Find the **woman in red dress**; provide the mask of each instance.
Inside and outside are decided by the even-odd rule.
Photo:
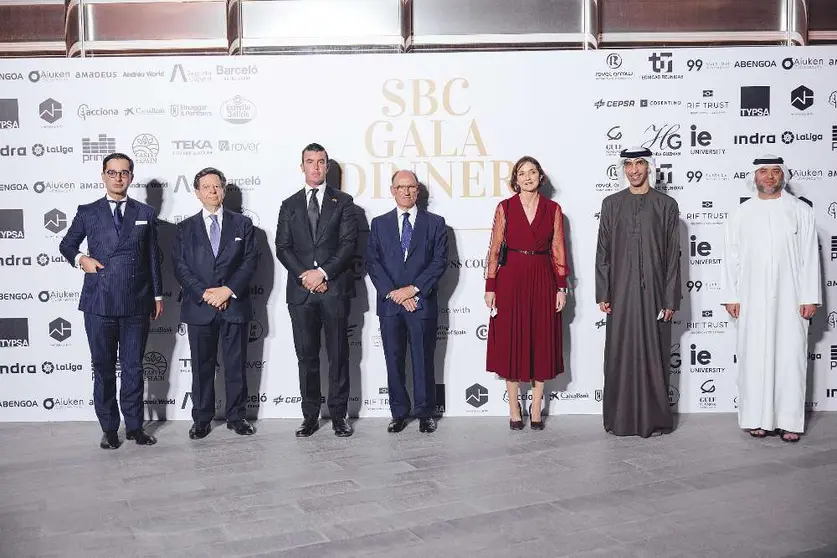
[[[491,309],[487,347],[487,370],[505,378],[510,410],[510,429],[519,430],[524,426],[519,397],[519,382],[532,383],[531,429],[542,430],[544,426],[541,413],[544,382],[563,372],[561,312],[566,303],[568,269],[563,229],[563,215],[559,205],[539,194],[539,189],[546,179],[539,161],[526,155],[516,163],[512,171],[511,186],[517,195],[500,202],[495,212],[486,272],[485,304]],[[499,257],[504,239],[506,246],[506,263],[499,266]]]

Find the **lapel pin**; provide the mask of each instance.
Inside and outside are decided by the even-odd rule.
[[[337,203],[337,199],[335,198],[331,198],[331,200],[332,202]]]

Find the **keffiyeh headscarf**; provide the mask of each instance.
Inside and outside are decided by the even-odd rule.
[[[620,152],[621,180],[623,187],[631,187],[625,172],[624,166],[629,160],[642,159],[646,161],[648,165],[648,182],[650,187],[655,187],[656,179],[656,166],[653,154],[648,148],[640,147],[629,147]]]

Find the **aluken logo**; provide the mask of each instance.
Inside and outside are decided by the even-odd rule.
[[[791,101],[791,105],[798,110],[803,111],[814,105],[814,91],[803,85],[801,85],[793,90],[790,95]]]
[[[53,339],[59,342],[66,341],[72,334],[72,327],[70,322],[60,317],[58,317],[49,323],[49,336]]]
[[[52,233],[56,234],[64,230],[67,226],[67,215],[58,209],[52,209],[44,214],[43,218],[44,224],[44,228]]]
[[[488,401],[488,392],[485,387],[477,383],[467,388],[465,392],[466,402],[470,405],[475,408],[483,407]]]

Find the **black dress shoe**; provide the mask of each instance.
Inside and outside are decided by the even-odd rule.
[[[104,431],[100,443],[100,448],[108,450],[117,449],[120,447],[121,443],[118,436],[117,431],[114,430]]]
[[[227,429],[234,430],[236,434],[241,435],[253,435],[256,431],[255,427],[250,424],[246,419],[241,419],[234,421],[227,421]]]
[[[201,439],[205,437],[211,432],[211,424],[207,423],[199,422],[195,421],[189,431],[189,439]]]
[[[308,437],[314,434],[319,428],[319,420],[316,418],[305,418],[299,428],[295,432],[295,437]]]
[[[423,433],[431,433],[435,432],[437,428],[437,424],[436,420],[432,417],[422,418],[419,421],[419,431]]]
[[[336,418],[332,420],[332,425],[335,435],[339,437],[351,437],[354,431],[352,427],[349,423],[346,418]]]
[[[153,445],[157,443],[156,439],[153,435],[147,434],[141,427],[140,429],[126,432],[126,440],[134,440],[137,445]]]
[[[530,428],[533,430],[544,430],[545,426],[544,420],[542,419],[543,420],[539,421],[530,420]]]
[[[407,424],[407,419],[403,418],[393,418],[390,422],[386,430],[390,433],[397,433],[403,431]]]

